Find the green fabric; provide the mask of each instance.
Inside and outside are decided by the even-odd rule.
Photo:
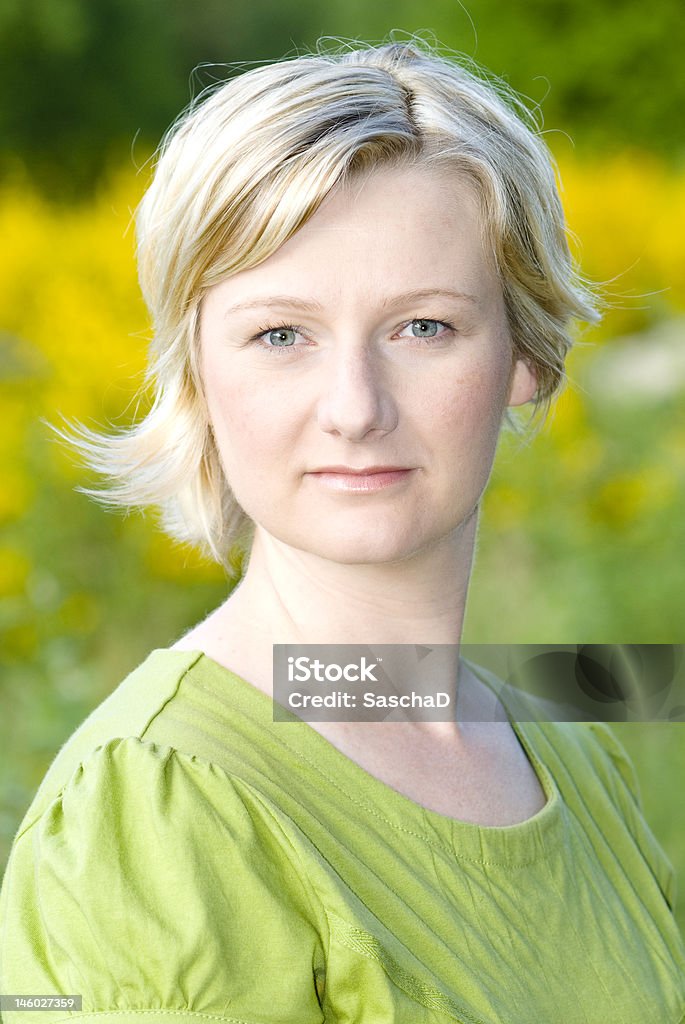
[[[156,650],[100,705],[58,752],[17,834],[0,895],[0,993],[82,994],[83,1012],[6,1012],[7,1024],[49,1024],[65,1018],[126,1024],[220,1021],[260,1024],[438,1024],[677,1024],[685,1018],[685,951],[672,914],[675,892],[674,872],[643,818],[633,766],[609,727],[599,723],[512,723],[548,797],[547,805],[527,822],[505,827],[480,827],[428,811],[364,771],[306,723],[273,722],[271,699],[200,652]]]

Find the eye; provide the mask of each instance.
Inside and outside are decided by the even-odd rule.
[[[287,350],[296,347],[296,341],[297,335],[301,333],[302,328],[295,325],[281,324],[279,325],[262,327],[250,340],[263,343],[261,347],[270,352]]]
[[[280,328],[272,329],[266,332],[266,340],[271,346],[278,347],[289,347],[295,343],[295,338],[296,332],[294,328],[286,326]]]
[[[411,328],[415,336],[420,337],[434,337],[438,332],[438,322],[434,320],[428,320],[422,319],[412,321]]]
[[[442,333],[455,331],[453,325],[448,322],[433,318],[416,318],[405,325],[401,333],[410,327],[413,337],[420,338],[432,338],[439,337]],[[441,333],[440,328],[446,329]]]
[[[250,340],[259,343],[262,349],[269,352],[283,352],[287,350],[300,349],[302,345],[297,345],[297,336],[303,334],[304,329],[297,325],[287,324],[263,325]],[[447,335],[454,333],[455,328],[450,322],[436,318],[415,318],[404,325],[399,332],[399,337],[406,336],[404,332],[410,328],[413,337],[420,340],[445,339]]]

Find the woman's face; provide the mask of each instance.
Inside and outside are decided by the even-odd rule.
[[[329,197],[307,224],[266,261],[211,288],[202,301],[200,322],[201,366],[210,419],[226,477],[240,506],[260,529],[287,545],[343,563],[396,561],[453,538],[477,506],[489,476],[505,406],[524,403],[532,398],[536,381],[525,363],[513,361],[501,286],[482,241],[477,203],[467,183],[443,172],[385,168]],[[331,466],[358,469],[397,466],[404,472],[353,477],[321,471]]]

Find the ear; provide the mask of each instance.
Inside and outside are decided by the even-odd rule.
[[[526,360],[519,358],[515,364],[511,375],[507,405],[512,406],[522,405],[533,399],[537,386],[537,378],[534,369]]]

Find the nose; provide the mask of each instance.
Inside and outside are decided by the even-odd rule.
[[[351,441],[361,441],[371,433],[385,434],[395,429],[398,421],[398,408],[379,361],[367,347],[360,344],[353,347],[342,345],[334,352],[329,353],[329,358],[322,370],[322,381],[318,409],[318,423],[324,432],[336,434]]]

